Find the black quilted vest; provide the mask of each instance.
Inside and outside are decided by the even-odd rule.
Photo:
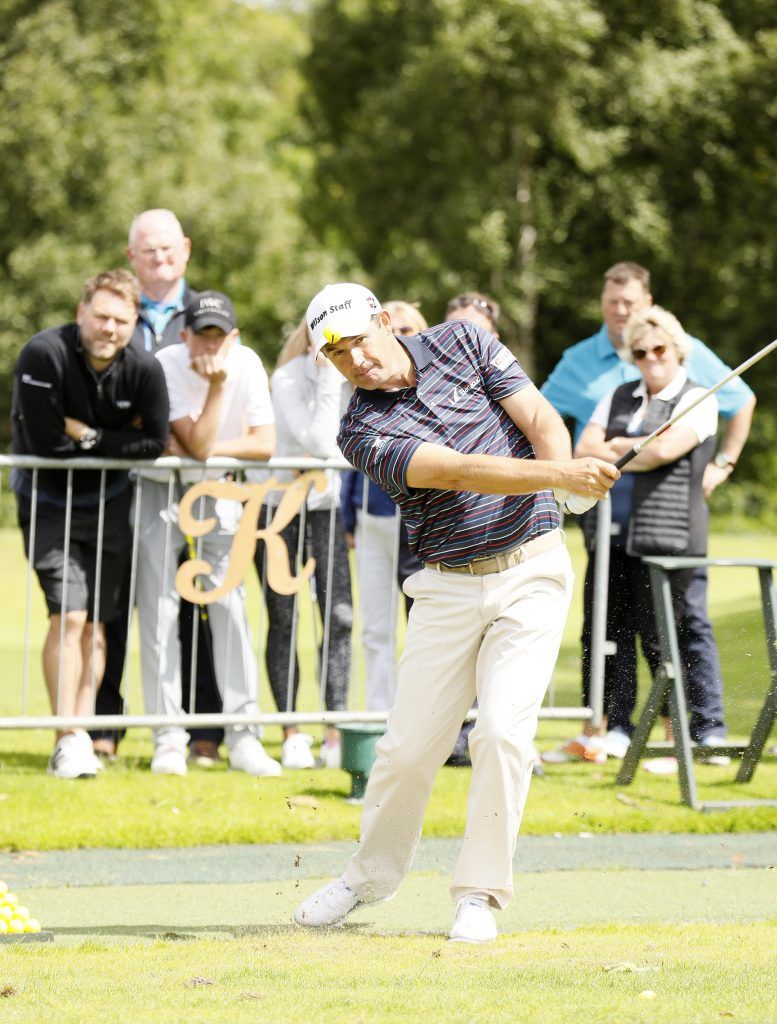
[[[631,555],[685,555],[702,557],[706,555],[709,520],[708,509],[702,493],[702,478],[715,446],[715,438],[711,437],[677,460],[648,472],[634,472],[633,504],[626,541],[626,552]],[[628,423],[641,404],[641,397],[634,397],[635,382],[628,382],[614,391],[605,439],[626,435]],[[697,385],[688,380],[676,396],[669,400],[651,399],[642,430],[643,435],[650,434],[671,417],[682,396]],[[587,550],[592,550],[595,544],[596,506],[582,518]]]

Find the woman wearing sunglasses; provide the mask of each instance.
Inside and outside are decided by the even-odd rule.
[[[605,661],[605,710],[608,728],[603,747],[610,755],[623,757],[630,741],[637,689],[636,638],[640,637],[642,650],[654,675],[659,666],[660,656],[647,567],[640,562],[643,555],[706,556],[709,516],[702,492],[702,476],[714,448],[717,425],[717,401],[712,395],[643,451],[626,468],[611,492],[612,518],[607,635],[616,645],[616,653]],[[658,306],[650,306],[631,316],[624,331],[622,358],[635,363],[641,374],[640,382],[623,384],[601,400],[580,437],[574,456],[591,455],[614,462],[634,445],[636,439],[646,436],[704,392],[689,379],[683,367],[691,342],[675,316]],[[689,686],[690,731],[693,739],[713,746],[725,738],[720,667],[715,646],[715,661],[703,684]],[[688,611],[686,596],[691,572],[672,573],[672,587],[679,644],[684,667],[699,656],[684,625]],[[594,510],[583,521],[587,546],[591,551],[596,534]],[[590,675],[590,659],[584,655],[583,676],[587,687]],[[590,584],[583,598],[590,608],[594,592]],[[590,651],[590,636],[583,648]]]

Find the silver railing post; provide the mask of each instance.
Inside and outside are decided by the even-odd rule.
[[[594,559],[594,581],[592,610],[589,701],[592,713],[591,724],[596,730],[602,726],[604,715],[605,658],[608,652],[607,645],[607,610],[612,513],[609,498],[601,501],[595,506],[597,514]]]

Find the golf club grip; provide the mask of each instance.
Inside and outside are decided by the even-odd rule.
[[[633,460],[638,455],[640,450],[636,447],[633,447],[620,457],[614,464],[619,470],[621,469]]]

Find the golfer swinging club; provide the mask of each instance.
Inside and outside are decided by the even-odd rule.
[[[392,334],[390,317],[371,292],[357,284],[328,285],[311,301],[306,317],[315,352],[323,352],[355,388],[337,439],[345,458],[389,493],[401,509],[412,548],[425,565],[403,587],[414,600],[400,666],[397,696],[365,795],[359,848],[341,878],[316,891],[294,913],[299,926],[335,926],[357,907],[391,897],[410,866],[436,772],[446,760],[475,695],[479,703],[478,721],[470,737],[472,772],[464,839],[451,889],[456,908],[450,939],[483,943],[497,938],[492,908],[505,908],[512,895],[512,864],[515,842],[529,786],[538,713],[557,657],[572,588],[572,572],[552,491],[566,492],[567,506],[579,512],[604,497],[620,474],[615,466],[595,458],[571,459],[570,437],[559,416],[524,374],[512,353],[489,333],[469,322],[448,322],[401,341]]]

